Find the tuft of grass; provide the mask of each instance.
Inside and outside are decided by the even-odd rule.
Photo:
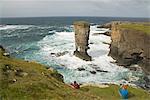
[[[144,22],[146,23],[124,23],[120,25],[121,28],[130,29],[137,30],[145,33],[149,35],[150,35],[150,23],[146,22],[148,23]]]
[[[72,24],[76,25],[89,26],[91,25],[87,22],[85,21],[76,21]]]

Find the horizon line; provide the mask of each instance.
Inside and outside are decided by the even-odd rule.
[[[143,18],[150,19],[150,17],[135,17],[121,16],[19,16],[13,17],[15,16],[9,17],[1,17],[0,15],[0,19],[3,18],[42,18],[55,17],[100,17],[111,18],[109,17],[116,18]]]

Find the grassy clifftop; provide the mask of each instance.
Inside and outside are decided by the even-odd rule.
[[[55,71],[46,69],[46,66],[33,62],[29,62],[9,57],[3,56],[4,52],[0,47],[0,100],[50,100],[113,100],[119,100],[120,98],[118,91],[119,87],[115,85],[110,85],[109,87],[105,88],[92,87],[90,86],[82,87],[81,89],[77,90],[70,88],[69,86],[62,82],[63,80],[61,75]],[[129,87],[130,95],[130,99],[133,100],[148,100],[149,97],[150,99],[150,95],[146,92],[144,90],[135,88]]]
[[[150,35],[150,23],[147,22],[143,23],[145,22],[141,23],[124,23],[119,26],[122,28],[131,29],[144,32],[145,33]]]
[[[149,52],[150,48],[150,22],[113,22],[111,28],[112,32],[111,33],[111,38],[112,40],[110,48],[111,49],[109,54],[115,59],[117,60],[118,64],[123,65],[127,67],[128,67],[133,64],[138,64],[143,70],[146,74],[150,74],[150,64],[149,60],[150,56]]]

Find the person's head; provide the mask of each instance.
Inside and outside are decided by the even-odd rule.
[[[128,85],[123,85],[122,87],[123,89],[127,89]]]
[[[78,82],[74,81],[74,85],[75,84]]]

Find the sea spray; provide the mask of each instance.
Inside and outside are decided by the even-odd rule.
[[[64,77],[64,82],[69,83],[76,80],[77,82],[84,83],[112,83],[119,84],[124,82],[128,82],[134,78],[134,80],[132,81],[138,81],[138,79],[144,74],[137,74],[140,72],[134,72],[122,66],[119,66],[115,64],[114,64],[110,62],[115,62],[108,54],[110,50],[108,44],[104,44],[104,42],[109,43],[111,43],[111,37],[100,34],[98,35],[92,35],[95,33],[103,33],[109,30],[107,29],[98,29],[97,26],[91,26],[90,40],[89,41],[90,45],[90,49],[88,52],[88,54],[93,57],[93,61],[89,61],[87,62],[82,60],[78,58],[73,55],[73,52],[75,48],[74,43],[74,34],[72,26],[59,27],[45,26],[33,26],[27,25],[24,29],[22,25],[21,28],[22,29],[13,27],[8,29],[4,27],[3,33],[7,33],[1,37],[1,43],[2,43],[7,46],[6,48],[10,51],[14,51],[12,54],[13,56],[27,60],[33,61],[37,61],[38,62],[46,65],[52,67],[60,72]],[[13,34],[20,35],[19,37],[8,37],[7,36],[8,34],[15,35]],[[82,68],[86,70],[79,71],[78,68]],[[58,55],[58,54],[63,54],[59,56]],[[33,38],[26,37],[29,36]],[[9,38],[11,40],[6,40]],[[131,83],[135,83],[136,82],[131,82]]]

